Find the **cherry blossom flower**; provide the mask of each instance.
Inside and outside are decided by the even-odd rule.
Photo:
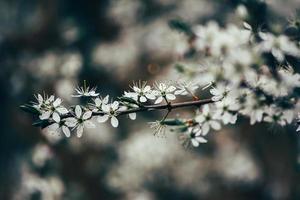
[[[200,143],[207,143],[207,140],[201,135],[202,131],[200,128],[201,127],[190,127],[188,131],[190,135],[190,139],[192,144],[194,147],[198,147]]]
[[[177,89],[174,94],[177,95],[185,95],[192,94],[190,95],[194,96],[194,91],[198,89],[199,87],[199,85],[194,83],[190,81],[188,82],[184,81],[180,81],[177,86]]]
[[[96,93],[96,88],[89,88],[91,87],[84,85],[86,86],[81,87],[77,87],[75,90],[77,94],[71,95],[73,97],[95,97],[99,96],[99,93]]]
[[[108,95],[103,98],[103,99],[98,97],[95,99],[94,100],[94,104],[92,104],[93,110],[91,111],[95,112],[103,110],[102,109],[102,105],[104,104],[108,104],[109,99],[109,95]]]
[[[201,114],[200,114],[195,117],[195,121],[199,123],[201,127],[202,131],[202,135],[207,135],[207,134],[211,128],[215,130],[220,130],[221,128],[220,122],[216,119],[214,114],[210,112],[210,108],[209,105],[204,105],[202,110]]]
[[[82,137],[83,132],[84,128],[95,128],[95,126],[90,120],[92,116],[92,111],[88,110],[84,112],[83,111],[81,107],[82,106],[76,105],[75,109],[75,113],[74,117],[72,117],[66,118],[65,123],[68,127],[72,127],[77,129],[76,130],[77,137]]]
[[[108,104],[102,104],[102,110],[104,113],[104,115],[100,116],[97,117],[97,121],[100,123],[104,123],[105,122],[110,118],[111,122],[111,125],[116,128],[117,127],[118,127],[119,122],[116,116],[118,115],[119,106],[119,102],[117,101],[112,102],[114,103]]]
[[[215,103],[217,109],[216,110],[215,115],[214,117],[218,119],[222,120],[225,125],[231,123],[231,124],[235,124],[237,119],[237,112],[239,108],[239,104],[237,103],[236,99],[228,98],[226,98],[221,101]]]
[[[158,83],[160,84],[156,84],[156,90],[154,90],[154,93],[157,98],[155,102],[155,104],[157,104],[161,103],[164,99],[167,100],[175,100],[176,98],[175,94],[174,96],[174,92],[176,89],[176,87],[171,85],[168,85],[164,83]]]
[[[68,111],[65,107],[61,105],[62,101],[60,98],[58,98],[52,102],[52,99],[51,102],[48,98],[49,103],[47,102],[45,102],[42,106],[41,104],[40,112],[41,110],[41,115],[38,117],[42,120],[46,120],[50,118],[51,117],[56,123],[60,122],[60,115],[62,115],[68,113]]]
[[[139,82],[138,84],[136,83],[134,83],[133,88],[132,86],[133,92],[125,92],[125,95],[123,96],[128,97],[134,99],[136,101],[142,102],[143,103],[147,101],[147,99],[154,100],[155,98],[155,96],[152,91],[151,86],[147,85],[147,82],[142,82],[144,83]]]

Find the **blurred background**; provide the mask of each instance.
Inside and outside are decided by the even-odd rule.
[[[116,97],[126,90],[133,80],[146,80],[150,83],[160,79],[177,79],[178,75],[174,71],[174,64],[181,59],[181,53],[185,48],[184,36],[170,29],[167,22],[172,19],[182,19],[192,24],[204,23],[213,20],[222,25],[236,22],[247,15],[253,24],[271,24],[275,27],[284,25],[300,6],[299,0],[271,0],[267,1],[251,0],[94,0],[87,1],[81,0],[0,0],[0,103],[1,107],[0,124],[0,200],[37,200],[126,199],[135,200],[180,199],[300,199],[300,178],[299,174],[300,150],[299,139],[293,127],[281,128],[273,128],[266,124],[250,126],[248,120],[242,118],[236,126],[226,126],[220,131],[209,135],[209,143],[196,148],[184,149],[178,141],[175,133],[168,133],[166,138],[155,137],[147,122],[156,120],[164,114],[159,112],[139,114],[137,121],[131,121],[125,117],[120,120],[120,127],[116,130],[108,124],[98,124],[96,129],[85,130],[83,137],[79,139],[74,136],[67,139],[59,135],[52,135],[31,125],[32,117],[19,109],[19,105],[34,100],[33,94],[40,93],[55,94],[62,98],[66,106],[79,103],[70,97],[75,87],[85,80],[92,86],[97,86],[102,96],[107,94]],[[188,110],[181,110],[181,114],[188,115]]]

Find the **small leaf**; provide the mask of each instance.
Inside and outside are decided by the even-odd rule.
[[[180,32],[182,32],[190,36],[194,35],[193,34],[193,33],[189,24],[179,19],[172,19],[174,20],[170,20],[169,23],[170,28],[174,29]]]
[[[168,119],[164,120],[163,122],[160,122],[164,125],[173,126],[180,126],[186,124],[184,122],[178,119]]]
[[[125,97],[118,97],[118,101],[119,99],[120,101],[134,104],[140,106],[140,107],[143,106],[143,105],[131,98]]]
[[[37,115],[41,113],[35,108],[31,105],[27,104],[24,105],[21,105],[20,108],[21,109],[26,112],[34,114],[38,114]]]

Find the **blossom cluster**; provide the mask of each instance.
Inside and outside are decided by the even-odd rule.
[[[80,138],[85,128],[95,128],[94,119],[101,124],[109,120],[113,127],[119,127],[119,115],[128,115],[130,119],[135,120],[137,112],[159,109],[164,109],[168,111],[164,118],[151,123],[156,135],[164,135],[166,128],[171,126],[181,134],[180,138],[183,144],[197,146],[201,143],[207,143],[206,135],[212,130],[220,130],[222,125],[235,124],[239,116],[249,117],[251,125],[260,122],[266,122],[283,126],[290,124],[297,119],[299,108],[300,74],[294,72],[288,59],[299,59],[300,55],[299,44],[284,35],[275,35],[263,32],[255,32],[249,24],[244,23],[244,27],[230,25],[224,28],[219,27],[216,23],[211,22],[206,25],[200,25],[193,28],[192,40],[186,41],[190,47],[188,51],[193,52],[192,59],[183,60],[177,67],[185,79],[177,82],[164,82],[156,83],[152,86],[146,82],[139,81],[131,86],[129,91],[125,91],[123,95],[114,101],[107,96],[102,98],[95,88],[85,86],[75,89],[76,93],[71,97],[88,99],[88,103],[84,105],[78,105],[72,106],[68,109],[63,106],[60,98],[43,96],[39,94],[36,96],[37,102],[23,107],[38,114],[40,120],[37,124],[42,127],[49,127],[54,132],[62,131],[68,138],[73,131]],[[193,97],[190,102],[177,103],[175,107],[196,106],[195,115],[188,119],[167,119],[168,115],[174,108],[174,102],[179,95]],[[205,90],[209,91],[209,101],[201,105],[196,93]],[[158,107],[159,103],[164,106]]]

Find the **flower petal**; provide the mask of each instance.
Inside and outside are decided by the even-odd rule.
[[[60,117],[58,113],[56,112],[55,111],[52,115],[53,120],[58,123],[60,122]]]
[[[58,113],[63,114],[67,114],[68,112],[68,111],[65,107],[61,106],[59,107],[57,107],[56,110]]]
[[[87,120],[87,119],[91,118],[92,114],[92,111],[88,111],[84,113],[82,117],[83,120]]]
[[[135,120],[136,118],[136,113],[131,113],[130,112],[129,117],[131,120]]]
[[[195,139],[191,139],[192,144],[194,147],[198,147],[199,146],[199,142]]]
[[[53,106],[56,107],[60,105],[62,101],[60,98],[58,98],[53,102]]]
[[[162,102],[163,101],[163,97],[161,96],[159,96],[155,102],[154,104],[158,104]]]
[[[38,117],[42,120],[45,120],[50,118],[51,112],[52,111],[46,111],[48,112],[44,112]]]
[[[116,128],[117,126],[118,128],[119,121],[118,123],[118,119],[114,116],[111,117],[111,122],[112,126]]]
[[[66,126],[62,126],[62,131],[65,135],[66,137],[70,137],[70,131],[68,127]]]
[[[88,128],[95,128],[96,127],[94,123],[90,120],[86,120],[88,121],[84,121],[84,126]]]
[[[83,131],[83,125],[79,125],[77,128],[77,129],[76,133],[78,138],[82,137]]]
[[[104,116],[99,116],[97,117],[97,121],[100,123],[104,123],[105,122],[109,119],[109,115],[102,115]]]
[[[173,94],[166,94],[166,98],[169,100],[175,100],[176,98],[177,97]]]
[[[75,110],[75,114],[77,118],[81,118],[82,112],[82,110],[80,106],[78,105],[76,105]]]

